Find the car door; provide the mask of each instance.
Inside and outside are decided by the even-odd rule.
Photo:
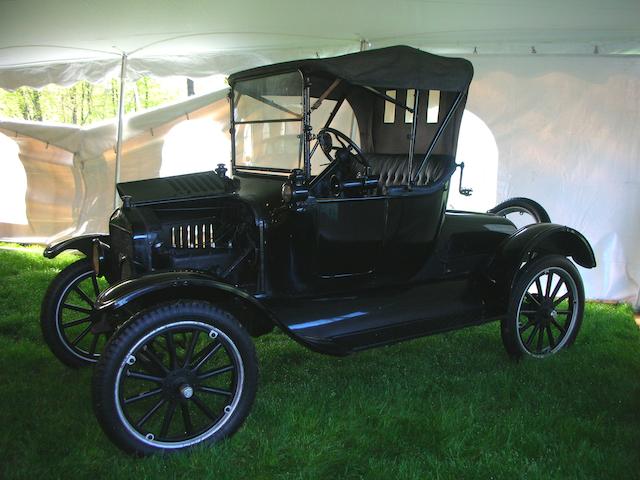
[[[337,284],[356,283],[374,274],[381,252],[385,229],[387,204],[385,197],[318,199],[314,206],[314,253],[315,273],[319,279],[327,281],[335,280]],[[346,282],[349,278],[353,282]]]
[[[414,192],[388,197],[385,232],[377,270],[380,276],[391,282],[398,281],[403,281],[413,276],[421,269],[432,254],[436,239],[443,221],[446,204],[446,197],[441,190],[426,194],[422,194]]]

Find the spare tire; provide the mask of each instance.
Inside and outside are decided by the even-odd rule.
[[[533,223],[550,223],[551,221],[549,216],[545,209],[538,203],[530,199],[522,197],[515,197],[507,200],[497,205],[487,212],[489,213],[505,217],[509,214],[516,213],[529,215],[536,221]]]

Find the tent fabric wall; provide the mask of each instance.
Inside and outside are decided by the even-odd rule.
[[[128,121],[123,145],[121,164],[121,181],[130,181],[160,176],[163,159],[163,147],[167,136],[180,122],[204,120],[210,121],[213,135],[215,129],[223,130],[228,133],[228,105],[225,91],[206,96],[210,103],[193,110],[182,113],[176,118],[153,122],[147,120],[143,121],[139,118]],[[82,158],[83,176],[86,192],[78,222],[78,232],[107,231],[108,218],[113,208],[113,187],[115,180],[115,149],[111,147],[98,154]],[[220,163],[229,163],[230,152],[210,151],[210,166]],[[198,169],[189,167],[189,158],[183,158],[184,174]],[[157,113],[163,113],[160,109]]]
[[[87,233],[105,232],[115,199],[115,121],[105,122],[88,128],[20,121],[0,121],[0,132],[18,143],[20,160],[26,172],[28,187],[26,197],[28,225],[0,223],[0,238],[4,240],[46,242],[58,238]],[[205,118],[218,123],[218,128],[228,129],[228,115],[227,90],[190,98],[184,102],[126,117],[124,136],[121,180],[126,181],[157,176],[162,162],[162,146],[165,135],[180,122]],[[216,160],[217,152],[211,152],[212,163]],[[228,152],[221,161],[228,161]],[[25,201],[20,197],[16,202]]]
[[[498,152],[497,202],[520,195],[533,198],[546,208],[553,222],[568,225],[582,232],[594,247],[599,268],[590,270],[582,269],[588,298],[629,301],[640,308],[640,251],[638,244],[640,237],[640,101],[640,59],[590,56],[470,56],[476,72],[466,108],[485,122],[494,137]],[[484,161],[480,158],[464,160],[468,163]]]
[[[42,240],[61,232],[72,232],[75,225],[75,215],[79,206],[82,190],[80,186],[80,173],[74,169],[72,152],[29,136],[22,135],[0,128],[0,132],[17,143],[19,160],[23,167],[26,175],[26,191],[21,192],[23,198],[14,198],[1,207],[5,209],[17,208],[22,204],[26,205],[27,224],[15,223],[0,223],[0,235],[11,238],[32,238]],[[11,182],[12,178],[2,180]]]

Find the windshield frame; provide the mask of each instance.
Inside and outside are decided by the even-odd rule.
[[[243,78],[237,82],[249,81],[264,78],[272,77],[290,73],[299,73],[301,81],[302,115],[298,118],[275,119],[240,121],[236,121],[235,114],[236,84],[232,85],[229,93],[230,115],[231,153],[231,159],[232,173],[249,173],[262,175],[281,176],[289,175],[293,169],[277,167],[249,165],[238,165],[236,161],[236,125],[257,124],[267,124],[275,121],[284,123],[297,122],[301,122],[300,134],[302,138],[302,145],[301,158],[299,164],[308,179],[310,171],[309,150],[310,132],[309,99],[309,83],[303,74],[299,69],[291,69],[278,72],[273,72],[266,74]],[[263,101],[260,98],[252,97],[259,101]],[[268,102],[263,102],[268,105]]]

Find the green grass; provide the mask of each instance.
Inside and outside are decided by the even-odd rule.
[[[256,340],[262,378],[253,411],[242,429],[225,443],[184,454],[135,460],[124,455],[103,436],[93,415],[89,389],[91,370],[72,371],[59,364],[42,342],[38,322],[40,300],[51,278],[75,257],[67,254],[53,261],[44,259],[35,248],[21,250],[0,250],[0,445],[0,478],[212,478],[221,479],[292,478],[330,479],[335,478],[530,478],[640,478],[640,333],[629,307],[588,304],[582,330],[574,347],[546,361],[508,361],[495,324],[429,337],[344,358],[326,357],[306,350],[277,332]]]

